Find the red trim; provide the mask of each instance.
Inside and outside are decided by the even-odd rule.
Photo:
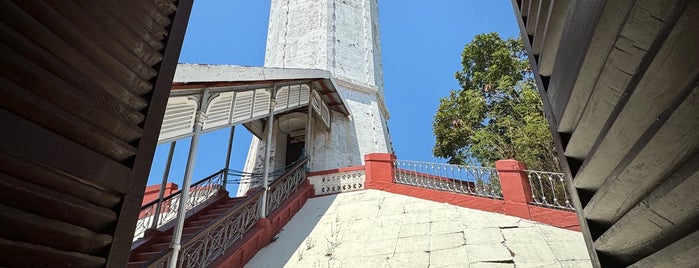
[[[311,172],[306,176],[314,176],[331,174],[345,172],[355,171],[359,170],[363,170],[366,168],[363,166],[352,166],[350,167],[346,167],[342,168],[332,169],[317,171]]]

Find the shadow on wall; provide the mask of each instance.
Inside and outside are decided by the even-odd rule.
[[[322,198],[312,198],[307,201],[313,203],[313,209],[304,209],[312,206],[306,206],[297,212],[293,219],[288,222],[279,233],[275,234],[270,245],[274,245],[277,250],[273,252],[267,251],[259,251],[249,263],[261,263],[253,261],[256,259],[264,259],[265,267],[283,267],[293,258],[297,257],[297,249],[303,249],[314,244],[319,244],[325,241],[314,241],[308,237],[319,223],[320,219],[325,215],[329,208],[335,201],[337,195],[331,195],[329,196],[322,196]],[[275,240],[279,237],[284,237],[284,240]]]

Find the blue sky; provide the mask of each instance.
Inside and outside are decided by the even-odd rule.
[[[410,0],[379,0],[380,29],[384,72],[385,98],[391,117],[388,123],[398,159],[437,162],[446,162],[431,155],[435,137],[432,132],[432,121],[439,103],[439,98],[447,95],[449,90],[459,88],[453,74],[461,68],[460,54],[463,48],[477,33],[497,32],[504,37],[515,37],[519,34],[510,0],[491,1],[441,0],[424,1]],[[227,64],[251,66],[263,66],[270,0],[200,0],[195,1],[179,62],[188,63]],[[193,182],[223,168],[229,131],[223,130],[202,135],[194,173]],[[247,153],[251,136],[245,128],[240,127],[236,130],[231,168],[241,170]],[[190,139],[179,140],[169,180],[179,184],[182,180]],[[157,184],[161,181],[169,145],[158,145],[148,185]]]

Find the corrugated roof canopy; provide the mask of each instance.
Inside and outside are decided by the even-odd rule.
[[[242,90],[257,88],[272,87],[275,83],[283,85],[306,83],[312,83],[324,102],[328,104],[330,108],[345,115],[350,115],[348,111],[336,89],[336,84],[330,72],[324,70],[312,69],[286,68],[253,67],[230,65],[192,64],[178,64],[173,83],[172,90],[176,91],[188,89],[203,90],[203,88],[226,88],[231,91]],[[180,94],[173,92],[172,96]]]
[[[191,135],[198,109],[206,115],[202,131],[206,132],[234,125],[246,123],[269,116],[270,89],[277,85],[275,114],[294,110],[306,106],[310,103],[326,127],[330,126],[330,109],[348,115],[349,113],[338,93],[334,82],[329,72],[323,70],[252,67],[225,65],[179,64],[175,76],[159,138],[159,143],[181,139]]]

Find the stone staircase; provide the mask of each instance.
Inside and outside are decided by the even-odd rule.
[[[169,246],[172,239],[174,227],[174,223],[164,226],[158,231],[147,234],[139,243],[133,246],[127,267],[146,267],[155,260],[164,255],[170,250]],[[185,220],[181,241],[184,241],[198,232],[204,229],[207,225],[246,200],[246,197],[231,198],[224,196],[219,199],[204,207],[188,215]]]

